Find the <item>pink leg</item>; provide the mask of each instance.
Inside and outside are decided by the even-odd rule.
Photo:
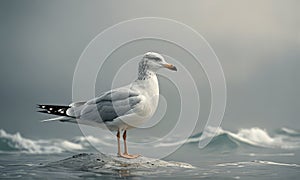
[[[117,135],[118,147],[118,155],[121,156],[122,156],[121,152],[120,143],[120,131],[118,130],[117,134],[116,137]]]
[[[130,159],[136,158],[140,156],[141,155],[135,154],[137,155],[132,155],[128,154],[127,143],[126,142],[127,134],[125,133],[127,133],[125,129],[123,134],[124,146],[124,154],[120,155],[119,153],[119,156]]]

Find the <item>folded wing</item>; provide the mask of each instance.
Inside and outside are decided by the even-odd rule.
[[[141,102],[141,97],[138,92],[131,90],[127,88],[122,88],[120,89],[116,89],[105,93],[99,97],[93,99],[80,106],[70,108],[68,114],[77,118],[84,120],[99,122],[111,121],[116,118],[125,115],[130,114],[136,105]]]

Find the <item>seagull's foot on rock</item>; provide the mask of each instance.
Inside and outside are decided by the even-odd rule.
[[[137,158],[141,156],[140,154],[135,154],[131,155],[133,154],[123,153],[125,154],[118,154],[119,156],[125,158],[129,159],[133,159]]]

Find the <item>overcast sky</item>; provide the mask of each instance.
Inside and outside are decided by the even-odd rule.
[[[77,61],[87,44],[98,34],[105,29],[119,22],[134,18],[150,16],[170,18],[186,24],[198,31],[211,45],[218,57],[222,65],[227,83],[228,94],[226,111],[222,125],[225,129],[236,130],[240,128],[259,127],[269,129],[276,129],[281,127],[300,128],[299,114],[300,106],[300,70],[300,22],[299,1],[295,0],[277,1],[187,1],[150,1],[146,2],[136,1],[82,1],[70,0],[38,1],[26,0],[22,1],[2,0],[0,4],[0,78],[1,86],[0,90],[1,128],[9,132],[20,132],[28,137],[56,137],[80,135],[78,127],[70,124],[54,123],[38,123],[46,117],[35,112],[35,105],[39,103],[62,104],[72,102],[72,80]],[[199,78],[198,87],[203,90],[203,112],[201,116],[201,122],[207,117],[207,113],[209,90],[208,84]],[[111,58],[120,59],[122,53],[126,55],[125,49],[135,48],[139,51],[143,51],[143,47],[132,44],[116,52]],[[162,51],[165,45],[156,46],[155,42],[145,42],[149,46],[161,47]],[[162,90],[162,94],[168,92],[171,86],[165,85]],[[106,77],[112,79],[113,75],[106,69]],[[109,84],[101,86],[103,90],[108,89]],[[110,66],[114,69],[114,62]],[[117,60],[115,65],[121,62]]]

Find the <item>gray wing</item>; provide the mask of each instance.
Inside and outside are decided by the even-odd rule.
[[[125,88],[120,88],[122,89],[118,89],[110,91],[105,93],[99,97],[91,100],[82,105],[78,111],[77,109],[76,117],[81,119],[94,121],[99,122],[111,121],[116,118],[127,114],[131,112],[131,111],[141,100],[141,98],[138,93],[129,89]]]

